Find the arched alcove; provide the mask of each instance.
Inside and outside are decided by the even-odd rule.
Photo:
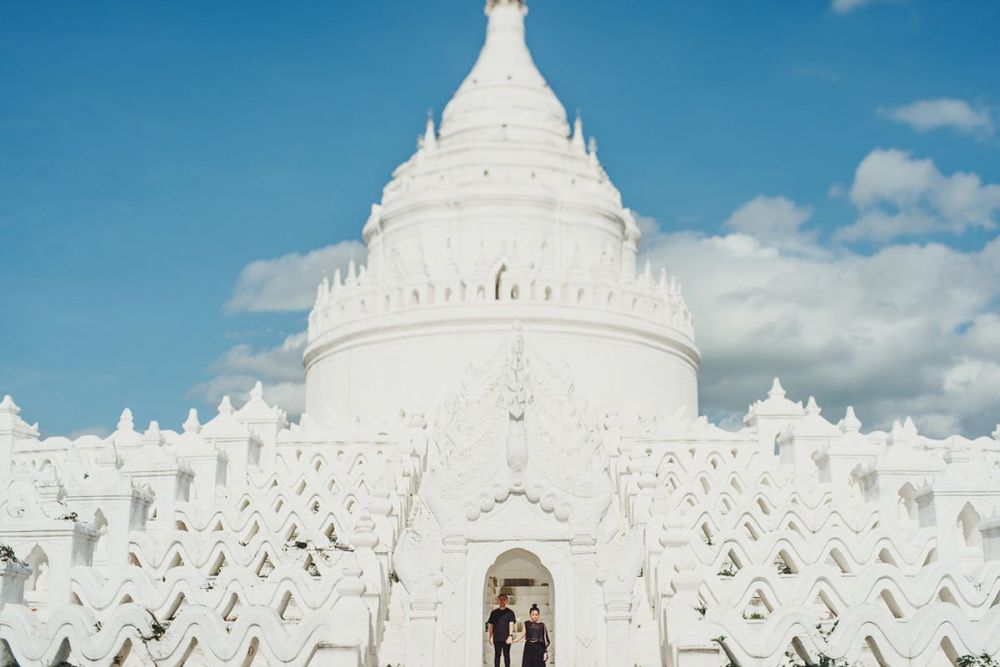
[[[101,509],[97,509],[92,520],[92,525],[98,532],[98,539],[94,548],[93,565],[106,565],[109,559],[108,548],[108,544],[109,538],[108,534],[109,528],[109,523]]]
[[[505,264],[500,266],[495,275],[494,290],[494,300],[500,301],[502,297],[502,286],[503,274],[506,272],[507,268]]]
[[[959,514],[956,521],[963,545],[967,548],[974,549],[978,549],[982,548],[982,536],[978,529],[979,524],[981,519],[979,513],[973,508],[971,504],[966,503]]]
[[[49,571],[49,560],[47,554],[41,546],[36,544],[24,560],[30,567],[32,571],[25,584],[24,591],[24,601],[29,606],[37,606],[47,604]]]
[[[519,634],[523,630],[523,622],[528,619],[529,608],[536,603],[540,611],[540,620],[546,623],[552,643],[556,642],[555,613],[555,592],[551,573],[534,554],[524,549],[516,548],[500,554],[489,568],[485,577],[483,595],[483,624],[496,606],[498,594],[505,593],[508,597],[508,606],[514,611],[517,621],[516,630]],[[511,665],[521,665],[524,642],[512,645],[511,654]],[[493,648],[488,644],[487,637],[484,631],[483,647],[485,664],[492,664]],[[549,666],[554,665],[554,652],[550,652]]]
[[[898,490],[897,515],[900,520],[918,521],[918,510],[913,486],[908,481]]]

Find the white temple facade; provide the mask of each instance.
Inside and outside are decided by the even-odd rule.
[[[307,406],[297,424],[267,400],[259,382],[239,409],[226,397],[209,420],[192,411],[177,429],[137,425],[127,408],[110,437],[42,438],[9,396],[0,401],[0,665],[459,667],[493,664],[483,625],[498,593],[505,592],[520,622],[536,603],[553,639],[549,664],[563,667],[859,665],[904,666],[988,665],[1000,648],[1000,426],[990,437],[929,439],[908,419],[887,431],[864,432],[852,408],[840,419],[827,420],[815,400],[792,401],[776,379],[766,397],[750,405],[741,430],[726,431],[699,417],[694,326],[679,285],[666,271],[636,266],[641,233],[576,120],[572,123],[533,62],[525,42],[526,5],[518,0],[489,0],[486,42],[473,68],[444,110],[439,128],[431,118],[414,156],[397,168],[363,229],[368,261],[319,285],[304,358]]]

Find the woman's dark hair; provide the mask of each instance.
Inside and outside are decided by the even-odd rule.
[[[540,612],[539,608],[538,608],[537,604],[533,604],[529,610],[529,614],[533,612]]]

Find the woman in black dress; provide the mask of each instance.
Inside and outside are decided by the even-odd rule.
[[[526,643],[523,655],[522,667],[543,667],[548,660],[548,650],[550,642],[548,632],[545,624],[539,621],[540,613],[537,605],[533,604],[529,612],[530,620],[524,622],[524,630],[519,640],[524,640]]]

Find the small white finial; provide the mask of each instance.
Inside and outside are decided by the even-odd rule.
[[[589,140],[588,145],[588,150],[590,157],[593,162],[596,162],[597,158],[597,152],[598,146],[596,138],[592,136]]]
[[[911,417],[907,416],[904,422],[903,427],[905,431],[909,434],[914,435],[918,435],[918,430],[914,422]]]
[[[428,109],[425,131],[423,138],[423,147],[428,150],[434,150],[437,146],[437,140],[434,119],[432,110]]]
[[[129,408],[125,408],[121,414],[117,426],[117,430],[122,431],[134,431],[134,421],[132,412]]]
[[[817,416],[821,413],[821,409],[818,405],[814,397],[815,396],[810,396],[807,403],[806,410],[806,414],[810,416]]]
[[[0,413],[7,414],[17,415],[20,413],[20,409],[13,400],[11,395],[6,394],[0,402]]]
[[[786,393],[781,384],[779,378],[775,377],[773,380],[772,386],[768,393],[769,398],[785,398]]]
[[[182,425],[184,433],[198,433],[201,429],[201,425],[199,421],[197,409],[191,408],[186,420]]]
[[[225,395],[219,405],[217,410],[219,414],[232,414],[234,410],[228,395]]]
[[[666,268],[661,268],[660,270],[658,286],[662,289],[667,289],[668,279]]]
[[[855,413],[853,406],[848,406],[846,410],[845,416],[840,425],[841,431],[845,433],[855,433],[859,432],[862,425]]]
[[[334,272],[333,287],[334,291],[342,287],[343,283],[342,278],[341,271],[338,267]]]
[[[356,264],[352,258],[349,262],[348,267],[346,284],[352,285],[357,283],[357,275]]]
[[[644,280],[651,283],[652,281],[652,268],[650,260],[647,259],[644,266],[643,275]]]
[[[997,424],[996,430],[991,434],[994,440],[995,440],[1000,443],[1000,424]]]
[[[258,380],[250,391],[249,396],[251,400],[261,400],[263,397],[263,393],[262,382]]]
[[[161,431],[158,422],[155,420],[151,420],[147,429],[144,435],[144,440],[152,444],[162,444]]]
[[[571,139],[571,146],[581,155],[586,153],[586,149],[585,140],[583,134],[583,123],[581,114],[578,110],[574,123],[573,133]]]

